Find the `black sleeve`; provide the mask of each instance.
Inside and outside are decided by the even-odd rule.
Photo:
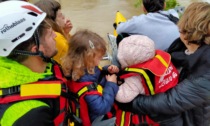
[[[180,114],[180,113],[193,108],[196,107],[201,106],[208,101],[209,101],[210,93],[210,84],[209,86],[210,80],[208,79],[203,78],[205,77],[199,77],[201,78],[193,79],[186,79],[173,88],[164,93],[158,94],[151,96],[140,96],[134,99],[132,103],[132,110],[134,113],[143,114],[154,114],[152,113],[159,114],[165,114],[169,115],[174,114]],[[209,76],[209,73],[208,75],[206,74],[205,76]]]
[[[26,114],[20,118],[15,122],[13,126],[54,126],[53,118],[53,114],[50,108],[45,106],[41,106],[43,107],[36,108],[31,110]]]

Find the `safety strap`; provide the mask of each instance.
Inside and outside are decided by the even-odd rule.
[[[44,82],[40,82],[23,85],[12,87],[8,88],[0,89],[1,94],[0,95],[0,104],[4,104],[17,101],[32,99],[47,98],[55,98],[59,97],[62,91],[61,90],[61,86],[60,81],[42,81]]]
[[[169,15],[158,12],[156,12],[166,17],[172,22],[175,24],[177,24],[177,23],[179,20],[180,19],[176,17],[171,14],[169,14]]]
[[[138,68],[125,68],[125,71],[139,73],[144,76],[144,78],[149,89],[151,95],[154,95],[155,93],[153,85],[151,80],[150,79],[150,78],[145,71],[145,70]]]
[[[94,82],[90,84],[86,86],[85,86],[82,88],[77,92],[78,98],[78,99],[84,95],[85,93],[93,91],[100,91],[98,92],[102,93],[102,89],[101,85],[100,85],[95,82]],[[80,111],[79,113],[79,108],[76,108],[76,116],[79,117],[80,117],[79,115]]]
[[[16,86],[12,87],[0,89],[0,96],[3,96],[15,94],[20,92],[20,86]]]
[[[82,88],[77,92],[78,96],[79,97],[83,95],[85,93],[93,90],[97,90],[97,83],[93,82],[93,83],[83,87],[84,88]]]

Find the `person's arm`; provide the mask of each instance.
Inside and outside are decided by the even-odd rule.
[[[210,83],[209,79],[205,79],[204,77],[199,77],[201,78],[191,79],[186,79],[178,84],[177,86],[171,89],[164,93],[157,94],[153,96],[140,96],[134,99],[132,103],[132,107],[133,107],[132,111],[139,114],[154,114],[152,113],[159,114],[169,114],[167,115],[174,114],[178,114],[187,110],[191,109],[195,107],[202,106],[205,102],[209,100],[210,96],[210,87],[209,83]],[[209,74],[204,76],[209,76]]]
[[[103,89],[102,95],[86,95],[85,98],[86,101],[90,112],[94,113],[96,116],[99,115],[103,115],[110,111],[114,102],[114,99],[118,90],[118,85],[116,83],[107,81]]]
[[[126,78],[125,77],[125,82],[119,86],[119,91],[118,91],[115,99],[119,102],[124,103],[131,102],[134,98],[140,94],[144,94],[145,93],[143,85],[141,81],[141,79],[139,75],[137,76],[133,76]]]

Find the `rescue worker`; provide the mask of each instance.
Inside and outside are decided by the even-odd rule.
[[[66,98],[70,99],[66,86],[65,81],[58,65],[50,59],[57,53],[55,41],[54,39],[56,36],[51,27],[45,20],[46,14],[34,5],[27,2],[19,1],[6,1],[1,3],[0,4],[0,21],[1,19],[0,28],[0,103],[0,126],[49,126],[60,125],[58,126],[67,125],[68,120],[64,118],[68,116],[67,106],[68,102]]]

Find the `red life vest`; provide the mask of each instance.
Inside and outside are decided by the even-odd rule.
[[[101,85],[91,82],[81,82],[69,81],[68,84],[70,91],[76,94],[77,94],[78,98],[79,99],[77,99],[80,105],[80,108],[76,108],[74,103],[71,104],[71,110],[77,117],[81,118],[82,122],[82,125],[85,126],[91,126],[91,123],[89,115],[88,110],[87,104],[84,98],[87,95],[94,95],[96,94],[101,96],[102,94],[102,90],[103,90]],[[81,110],[83,111],[80,111]]]
[[[128,73],[121,76],[120,77],[121,79],[132,76],[136,76],[140,74],[142,78],[143,82],[142,82],[145,89],[145,95],[153,95],[157,93],[164,92],[173,87],[178,83],[178,80],[179,74],[177,70],[173,65],[171,62],[171,58],[170,54],[160,50],[156,50],[156,54],[154,58],[150,60],[143,63],[133,65],[126,68],[123,70]],[[132,124],[136,125],[145,123],[149,125],[156,126],[160,125],[159,124],[154,122],[147,116],[142,116],[140,117],[130,112],[123,111],[121,110],[115,105],[116,111],[116,124],[119,126],[129,126]],[[151,73],[152,75],[154,77],[151,77]]]
[[[66,80],[63,76],[63,74],[60,69],[60,66],[56,64],[54,64],[53,67],[53,72],[56,79],[52,81],[50,80],[44,80],[32,83],[26,84],[8,88],[4,88],[0,89],[0,104],[5,104],[18,101],[24,100],[44,98],[49,99],[49,98],[56,99],[54,98],[59,99],[60,105],[59,103],[60,108],[59,113],[56,118],[55,116],[54,123],[54,125],[57,126],[63,125],[65,117],[66,117],[68,109],[69,108],[67,99],[68,93],[67,95],[68,90]],[[64,94],[65,96],[62,95]],[[38,89],[38,93],[37,91]]]

